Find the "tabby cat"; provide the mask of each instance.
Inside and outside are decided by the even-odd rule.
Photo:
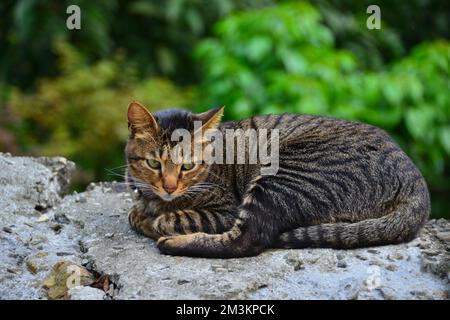
[[[129,222],[136,231],[157,241],[157,246],[163,254],[225,258],[257,255],[267,248],[291,248],[326,247],[343,249],[399,243],[413,239],[430,214],[429,194],[423,177],[411,160],[383,130],[366,124],[310,115],[289,114],[254,116],[248,119],[220,124],[223,107],[198,114],[176,109],[152,113],[134,101],[128,108],[129,139],[126,146],[127,170],[127,182],[136,195],[134,205],[128,215]],[[237,164],[175,163],[171,160],[170,151],[177,144],[171,140],[171,132],[180,127],[192,132],[194,120],[202,121],[203,129],[279,129],[279,169],[275,175],[260,175],[261,164]]]

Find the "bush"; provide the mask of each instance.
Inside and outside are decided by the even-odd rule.
[[[210,33],[211,26],[217,19],[234,11],[262,6],[273,0],[209,0],[207,6],[202,0],[169,0],[165,1],[137,0],[131,1],[125,0],[103,1],[79,0],[75,1],[69,0],[46,1],[38,0],[1,0],[0,5],[0,83],[5,82],[28,89],[34,87],[36,78],[54,76],[58,74],[51,47],[57,37],[63,38],[76,47],[79,52],[91,62],[111,57],[119,48],[127,51],[127,60],[135,62],[139,65],[138,73],[140,77],[164,76],[179,84],[189,84],[196,80],[196,65],[191,63],[190,52],[200,39]],[[73,4],[79,5],[82,12],[81,30],[72,31],[65,27],[67,17],[66,8]]]
[[[85,173],[91,173],[77,182],[86,183],[94,179],[106,179],[108,172],[104,169],[124,164],[123,148],[127,135],[126,107],[133,100],[137,100],[147,105],[153,110],[163,107],[182,105],[191,106],[194,93],[192,89],[183,89],[175,87],[169,80],[154,78],[138,81],[135,76],[135,68],[125,63],[125,56],[119,53],[110,59],[100,61],[92,65],[87,65],[77,51],[65,42],[56,42],[56,53],[60,57],[59,64],[61,75],[51,79],[44,79],[38,82],[36,93],[26,94],[15,87],[12,91],[8,108],[18,120],[10,129],[17,133],[18,142],[23,152],[38,155],[62,155],[75,161]]]
[[[332,33],[322,24],[319,12],[307,3],[296,3],[276,6],[230,16],[218,23],[215,30],[216,38],[202,41],[196,51],[196,57],[203,65],[203,79],[201,91],[204,96],[204,105],[226,105],[226,117],[231,120],[256,114],[290,112],[327,115],[364,121],[386,129],[413,159],[425,175],[433,195],[433,211],[435,216],[448,216],[449,203],[445,196],[450,192],[449,178],[450,134],[450,42],[440,41],[423,44],[414,49],[411,55],[391,65],[382,72],[365,71],[355,55],[348,51],[335,49]]]

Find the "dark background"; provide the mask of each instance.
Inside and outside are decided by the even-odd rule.
[[[293,112],[328,115],[367,122],[386,129],[419,166],[426,178],[432,195],[434,217],[449,217],[450,168],[450,2],[439,0],[385,1],[348,0],[273,1],[208,0],[128,1],[120,0],[88,1],[1,0],[0,5],[0,150],[19,155],[62,155],[76,162],[79,168],[73,188],[82,188],[91,181],[119,179],[109,171],[123,164],[123,147],[127,136],[126,107],[131,100],[138,100],[153,110],[168,107],[180,106],[200,111],[219,105],[226,105],[226,119],[236,119],[255,114]],[[67,30],[66,25],[66,7],[75,3],[81,7],[81,30]],[[366,27],[367,7],[375,3],[381,8],[382,30],[370,30]]]

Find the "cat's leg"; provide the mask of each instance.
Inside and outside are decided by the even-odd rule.
[[[231,228],[235,220],[230,213],[212,210],[200,209],[191,210],[185,209],[187,210],[178,210],[160,215],[153,221],[153,227],[158,234],[163,235],[179,235],[200,232],[211,234],[221,233]]]
[[[128,214],[128,218],[131,226],[139,233],[151,238],[156,239],[162,236],[166,236],[186,234],[201,232],[210,234],[221,233],[231,228],[235,219],[230,213],[217,211],[200,209],[196,210],[179,210],[162,214],[158,216],[148,216],[140,212],[136,208],[132,208]]]
[[[243,203],[238,208],[238,217],[230,230],[221,234],[216,234],[212,235],[201,232],[185,235],[166,237],[161,237],[158,241],[158,247],[162,253],[166,254],[175,255],[227,258],[257,255],[270,245],[279,235],[280,226],[292,223],[292,217],[287,210],[291,197],[288,193],[282,194],[278,190],[274,188],[274,178],[263,178],[250,185],[250,186],[244,197]]]
[[[151,238],[156,240],[162,235],[155,231],[153,224],[155,220],[155,217],[151,217],[145,214],[135,207],[132,207],[128,213],[128,220],[131,227],[140,234]]]

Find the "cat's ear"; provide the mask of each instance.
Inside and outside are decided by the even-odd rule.
[[[128,107],[128,126],[131,132],[135,132],[135,131],[148,129],[156,131],[158,128],[158,124],[153,116],[144,106],[137,102],[131,102]]]
[[[202,121],[202,131],[205,131],[209,129],[216,129],[219,124],[224,112],[224,106],[216,108],[207,111],[203,113],[197,115],[197,118]]]

